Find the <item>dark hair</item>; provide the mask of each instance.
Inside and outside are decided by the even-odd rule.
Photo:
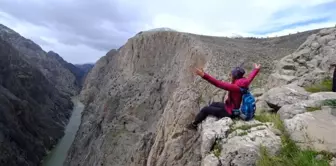
[[[245,70],[243,68],[239,67],[235,67],[232,71],[231,73],[233,78],[235,79],[239,79],[243,77],[245,73]]]

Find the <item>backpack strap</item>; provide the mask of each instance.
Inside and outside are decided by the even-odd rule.
[[[243,94],[245,94],[249,92],[249,88],[244,88],[240,87],[240,92]]]

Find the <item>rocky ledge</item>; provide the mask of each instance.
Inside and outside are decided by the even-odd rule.
[[[201,150],[203,158],[202,162],[202,166],[236,165],[254,165],[260,156],[260,147],[265,146],[273,155],[279,153],[281,141],[278,131],[274,128],[272,123],[262,123],[256,120],[248,121],[247,122],[236,120],[232,120],[229,118],[225,118],[218,120],[213,117],[208,117],[201,127],[201,135],[202,139]]]
[[[277,114],[283,123],[284,130],[292,141],[297,145],[302,152],[310,152],[318,156],[324,156],[331,165],[335,165],[336,147],[336,141],[335,137],[336,127],[336,93],[331,92],[332,81],[331,78],[330,64],[335,63],[336,41],[336,28],[330,28],[319,31],[320,32],[309,37],[306,42],[301,45],[298,50],[280,60],[276,70],[271,76],[269,80],[268,87],[274,86],[258,98],[258,114],[261,115],[269,113]]]
[[[336,141],[335,137],[336,129],[336,93],[331,92],[331,72],[329,66],[336,61],[335,57],[336,47],[336,28],[330,28],[322,30],[318,33],[311,36],[293,53],[281,59],[278,64],[274,72],[263,89],[255,89],[253,92],[257,98],[257,113],[255,119],[247,122],[225,118],[217,120],[216,118],[210,117],[204,122],[199,129],[201,132],[201,140],[202,166],[210,166],[233,165],[241,166],[254,165],[311,165],[309,162],[319,165],[336,165]]]

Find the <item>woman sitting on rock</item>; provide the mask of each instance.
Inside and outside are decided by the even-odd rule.
[[[250,84],[258,73],[260,69],[260,64],[255,64],[253,70],[246,79],[244,76],[245,72],[243,68],[239,67],[235,67],[231,72],[231,76],[232,82],[230,83],[218,80],[203,71],[203,69],[195,68],[195,73],[215,86],[224,90],[228,91],[228,96],[224,103],[220,102],[214,102],[208,106],[202,108],[195,118],[194,122],[190,123],[186,128],[193,130],[197,130],[198,124],[202,122],[206,117],[210,115],[214,116],[218,118],[229,117],[233,117],[232,113],[233,109],[239,109],[242,101],[242,96],[240,88],[248,88]]]

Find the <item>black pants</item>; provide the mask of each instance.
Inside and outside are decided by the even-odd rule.
[[[211,115],[217,117],[217,118],[230,117],[230,113],[229,115],[225,109],[224,104],[225,103],[219,102],[214,102],[209,105],[211,106],[207,106],[203,107],[197,115],[194,122],[192,123],[195,125],[197,125],[203,121],[209,115]]]
[[[336,92],[336,67],[334,67],[333,79],[332,86],[332,91],[335,92]]]

